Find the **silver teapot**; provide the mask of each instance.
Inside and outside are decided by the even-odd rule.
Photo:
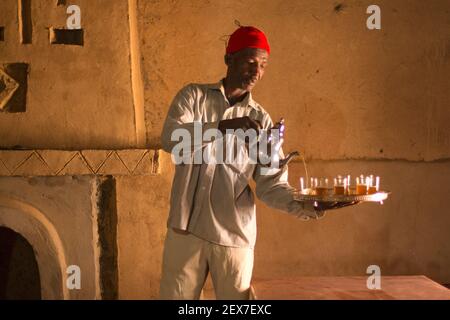
[[[299,156],[299,152],[297,151],[290,152],[284,159],[280,159],[280,152],[284,139],[285,126],[283,117],[280,121],[275,123],[273,127],[268,130],[261,130],[259,140],[258,161],[259,164],[266,167],[275,165],[282,168],[288,164],[295,156]]]

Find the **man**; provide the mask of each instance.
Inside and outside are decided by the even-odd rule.
[[[324,212],[315,208],[313,204],[296,201],[293,196],[294,189],[287,182],[287,167],[268,170],[260,164],[251,162],[246,148],[237,149],[236,161],[229,163],[177,163],[172,189],[167,236],[165,242],[160,297],[164,299],[199,299],[207,275],[210,271],[217,299],[248,299],[253,266],[254,248],[256,237],[256,219],[253,193],[248,184],[249,179],[253,178],[256,183],[256,196],[268,205],[304,219],[322,217]],[[200,124],[203,132],[209,129],[217,129],[224,134],[228,130],[249,130],[270,129],[273,125],[270,115],[252,98],[251,91],[263,76],[268,63],[270,51],[269,44],[263,32],[253,27],[240,27],[231,35],[226,49],[225,62],[227,69],[226,77],[217,84],[190,84],[178,92],[170,107],[162,133],[162,146],[165,151],[171,152],[178,142],[172,135],[176,130],[184,130],[195,135],[195,126]],[[194,140],[192,149],[207,150],[214,155],[221,148],[215,148],[217,141],[203,141],[196,148]]]

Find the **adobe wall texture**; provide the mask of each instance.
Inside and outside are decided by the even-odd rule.
[[[135,133],[133,100],[131,84],[130,67],[129,23],[127,14],[128,8],[126,1],[112,1],[104,0],[96,1],[80,0],[69,4],[77,4],[81,10],[81,26],[84,31],[84,46],[72,45],[50,44],[48,27],[66,28],[66,20],[69,16],[66,12],[68,5],[56,6],[56,1],[31,1],[32,40],[30,44],[21,44],[17,9],[18,1],[9,0],[2,1],[0,13],[0,26],[4,26],[4,41],[0,41],[0,63],[15,63],[20,62],[29,64],[27,97],[25,112],[11,113],[0,112],[0,147],[16,147],[51,149],[83,149],[124,148],[135,145],[136,138]]]
[[[448,75],[450,71],[449,58],[450,50],[449,1],[376,1],[381,9],[381,30],[369,31],[366,27],[366,9],[373,1],[206,1],[139,1],[139,16],[143,63],[148,140],[157,145],[163,118],[173,95],[184,85],[191,82],[216,82],[226,73],[223,58],[225,44],[220,38],[232,33],[236,27],[233,22],[236,18],[243,25],[254,25],[265,31],[271,45],[271,57],[265,76],[255,89],[254,97],[271,115],[274,120],[285,117],[288,130],[286,138],[286,149],[299,148],[308,157],[319,159],[339,159],[358,158],[432,160],[450,157],[450,120]]]

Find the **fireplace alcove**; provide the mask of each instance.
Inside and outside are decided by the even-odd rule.
[[[117,256],[116,233],[117,221],[115,209],[115,179],[109,176],[80,175],[80,176],[44,177],[0,177],[0,245],[2,249],[0,253],[0,295],[0,299],[117,299]],[[80,268],[81,288],[74,288],[67,285],[72,264]]]
[[[23,236],[8,228],[4,227],[0,227],[0,300],[37,300],[41,299],[41,292],[39,270],[33,249],[29,242]]]

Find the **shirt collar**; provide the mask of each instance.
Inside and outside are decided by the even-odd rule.
[[[257,109],[257,105],[255,101],[253,100],[251,92],[247,92],[247,94],[245,98],[239,103],[238,104],[245,106],[247,105],[255,109]],[[221,79],[219,82],[212,84],[209,85],[209,88],[213,90],[220,90],[224,98],[228,101],[227,96],[226,98],[223,82],[224,79]]]

